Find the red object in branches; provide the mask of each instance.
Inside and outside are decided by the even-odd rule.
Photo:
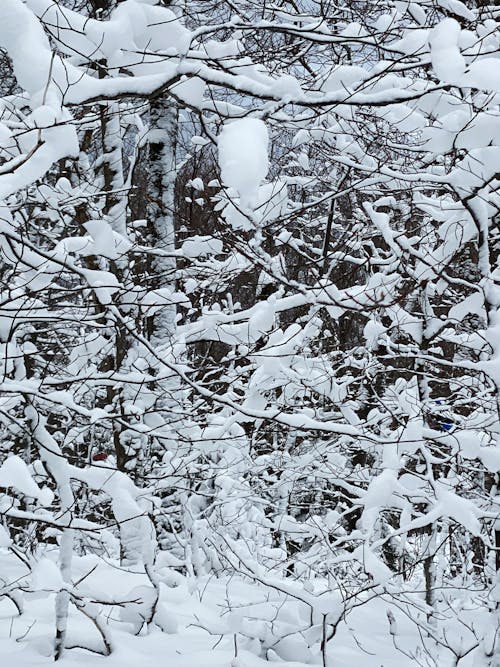
[[[107,454],[103,452],[97,452],[92,455],[92,460],[95,461],[103,461],[107,459]]]

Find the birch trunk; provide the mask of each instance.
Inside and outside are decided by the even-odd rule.
[[[150,224],[153,232],[155,249],[167,255],[157,255],[152,267],[155,273],[155,286],[160,287],[175,287],[176,262],[172,255],[175,249],[175,227],[174,220],[175,198],[177,126],[178,112],[174,103],[165,98],[151,102],[150,120],[151,126],[149,144],[149,173],[150,183],[149,196],[150,204],[148,214]],[[158,311],[152,320],[151,339],[156,346],[161,346],[172,340],[175,332],[176,308],[174,304],[167,304]]]
[[[28,405],[25,413],[31,424],[33,437],[39,448],[41,458],[47,470],[56,483],[60,502],[60,510],[59,523],[65,523],[67,527],[63,529],[59,547],[59,565],[63,586],[56,595],[55,605],[56,627],[56,632],[54,650],[54,661],[62,658],[65,644],[70,596],[67,589],[71,584],[71,570],[74,536],[73,531],[70,526],[73,516],[73,509],[75,501],[71,486],[68,465],[58,444],[45,427],[46,419],[36,409],[33,405]]]

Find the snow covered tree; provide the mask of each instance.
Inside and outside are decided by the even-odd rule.
[[[3,0],[0,30],[0,267],[1,431],[0,470],[0,558],[17,565],[0,590],[22,615],[32,593],[55,598],[55,640],[48,650],[58,660],[73,645],[109,655],[115,629],[175,631],[177,618],[166,610],[178,587],[185,602],[215,574],[226,586],[227,623],[192,617],[200,627],[268,660],[319,662],[330,667],[353,618],[387,616],[386,639],[411,663],[500,665],[498,480],[499,394],[499,61],[498,10],[485,3],[440,0],[327,3],[308,2],[157,2],[153,0]],[[235,600],[229,590],[232,579],[257,583],[257,598]],[[83,638],[72,638],[72,609],[94,626]],[[119,586],[109,595],[96,584],[94,574],[115,572]],[[361,652],[372,640],[358,625],[355,640]],[[413,623],[409,636],[399,637],[404,617]]]

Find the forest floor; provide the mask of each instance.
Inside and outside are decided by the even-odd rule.
[[[269,590],[235,577],[201,579],[189,579],[170,570],[161,585],[161,618],[164,632],[158,628],[135,635],[140,605],[131,603],[122,607],[115,605],[104,606],[100,618],[107,629],[113,648],[112,654],[106,657],[83,648],[66,650],[62,665],[93,667],[263,667],[271,662],[287,667],[303,667],[307,664],[322,665],[318,639],[311,631],[300,634],[295,631],[309,624],[293,601],[285,603]],[[24,612],[17,615],[13,602],[4,597],[0,601],[0,665],[7,667],[36,667],[53,663],[54,604],[58,573],[53,559],[43,558],[34,575],[44,581],[44,593],[24,593]],[[328,648],[328,667],[408,667],[419,664],[395,648],[389,629],[386,603],[379,598],[354,610],[339,627]],[[76,558],[73,575],[74,589],[84,595],[109,601],[144,600],[152,588],[143,574],[127,573],[93,556]],[[102,650],[102,640],[93,624],[71,604],[66,644]],[[20,562],[2,553],[0,577],[11,582],[24,574]],[[417,642],[416,629],[399,614],[397,643],[408,647]],[[240,636],[235,646],[235,629],[264,638],[266,646],[274,645],[265,658],[258,656],[260,642]],[[273,636],[282,636],[281,642],[276,643]],[[128,578],[128,588],[124,586],[124,577]],[[309,649],[307,641],[314,646]]]

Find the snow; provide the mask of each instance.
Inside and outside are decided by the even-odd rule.
[[[445,9],[449,10],[455,14],[464,18],[470,21],[475,20],[476,16],[475,12],[467,7],[467,5],[459,0],[438,0],[438,5]]]
[[[366,572],[372,576],[373,580],[376,584],[382,585],[388,582],[393,575],[393,572],[384,564],[382,560],[375,555],[371,549],[361,546],[356,549],[353,553],[353,556],[362,563]]]
[[[182,244],[181,249],[182,254],[186,257],[193,258],[214,254],[220,254],[222,251],[223,245],[220,240],[209,236],[203,236],[195,235],[192,236]]]
[[[64,584],[61,574],[56,562],[46,557],[42,557],[36,564],[32,573],[32,584],[35,589],[46,592],[51,591],[58,592]]]
[[[189,47],[191,36],[190,31],[182,25],[171,10],[156,6],[148,2],[128,2],[118,5],[113,11],[109,20],[103,21],[87,18],[77,12],[61,6],[52,0],[27,0],[27,4],[37,16],[42,19],[54,38],[66,53],[72,55],[76,52],[87,57],[103,58],[116,65],[126,65],[128,57],[124,51],[127,44],[134,44],[140,50],[154,51],[170,49],[174,54],[184,53]],[[153,64],[156,59],[150,59]]]
[[[106,606],[93,604],[103,623],[114,650],[105,660],[106,665],[128,667],[139,664],[144,667],[156,667],[167,662],[178,667],[217,667],[235,665],[242,667],[264,667],[275,660],[285,667],[304,667],[318,662],[320,629],[308,630],[308,615],[304,606],[291,599],[285,603],[279,593],[268,593],[258,585],[241,579],[227,578],[200,580],[191,592],[186,578],[177,576],[175,588],[161,583],[162,602],[158,622],[165,626],[166,632],[154,630],[146,635],[134,636],[132,617],[120,618],[118,605]],[[60,585],[50,552],[36,566],[37,573],[47,577],[43,596],[27,595],[23,616],[13,616],[14,608],[8,600],[0,601],[0,652],[6,662],[23,667],[33,667],[52,663],[50,633],[53,620],[52,592]],[[414,664],[411,658],[403,656],[393,645],[386,616],[386,602],[376,600],[355,610],[341,623],[333,640],[329,644],[328,653],[338,667],[373,667],[374,654],[385,667],[409,667]],[[99,591],[97,598],[102,601],[145,599],[151,590],[145,576],[117,569],[116,563],[88,557],[74,559],[74,580],[85,577],[74,593],[84,596],[93,595],[93,591]],[[68,629],[68,644],[77,646],[83,639],[98,650],[102,650],[102,641],[93,625],[72,604]],[[104,663],[103,657],[77,647],[66,652],[63,662],[70,666],[96,667]],[[412,648],[412,630],[403,613],[393,606],[400,643],[407,648]],[[338,599],[330,596],[315,599],[319,618],[326,610],[333,619]],[[8,564],[11,577],[26,574],[12,561]],[[234,630],[240,627],[243,633],[237,640],[237,658],[235,654]],[[269,632],[272,626],[283,637],[278,640]],[[218,622],[220,611],[227,606],[222,622]],[[258,655],[260,645],[265,654]],[[369,626],[370,633],[363,632]]]
[[[15,76],[20,86],[29,93],[38,104],[32,102],[34,110],[40,104],[42,95],[48,98],[57,105],[60,98],[50,85],[52,62],[50,46],[42,27],[33,15],[20,0],[5,0],[2,5],[2,23],[0,31],[0,46],[6,49],[12,59]],[[46,86],[51,90],[45,96],[44,93]],[[25,49],[25,44],[30,44],[30,49]]]
[[[459,49],[458,43],[461,31],[460,26],[456,20],[450,18],[444,20],[440,23],[430,32],[429,39],[429,43],[431,51],[431,60],[433,68],[437,76],[443,81],[447,83],[456,83],[465,71],[465,60]]]
[[[6,74],[0,106],[0,369],[0,653],[9,664],[43,665],[61,657],[66,664],[262,667],[266,664],[374,667],[400,667],[427,662],[468,667],[481,663],[495,629],[489,607],[500,595],[494,572],[493,532],[498,526],[500,331],[497,243],[500,72],[498,26],[483,8],[471,9],[459,0],[398,1],[355,18],[341,2],[327,24],[312,3],[265,4],[258,15],[225,16],[210,3],[178,3],[170,10],[154,0],[123,0],[101,20],[69,9],[56,0],[2,0],[0,44]],[[288,34],[301,50],[274,53]],[[255,39],[263,49],[256,62],[248,46]]]
[[[82,269],[82,273],[94,291],[99,301],[103,304],[110,304],[112,300],[112,295],[118,290],[119,284],[116,276],[107,271],[94,270],[90,269]]]
[[[444,485],[439,484],[436,493],[438,500],[438,506],[443,515],[451,518],[468,529],[467,530],[474,535],[479,535],[481,531],[481,525],[478,516],[477,508],[466,498],[460,497],[451,491],[444,488]]]
[[[492,91],[496,93],[500,93],[500,58],[491,58],[483,57],[469,64],[466,71],[461,80],[462,85],[477,88],[486,91]]]
[[[12,541],[6,529],[2,526],[0,526],[0,548],[6,548],[11,546],[12,542]]]
[[[5,459],[0,468],[0,486],[7,488],[12,488],[17,490],[25,495],[38,500],[41,506],[50,506],[53,500],[54,496],[52,492],[49,488],[44,488],[40,489],[33,479],[26,463],[18,456],[13,455]]]
[[[262,120],[255,118],[245,118],[233,121],[224,125],[218,137],[218,159],[223,183],[230,188],[234,188],[240,197],[242,207],[251,209],[256,208],[259,186],[267,175],[269,169],[268,148],[268,133],[266,125]]]
[[[370,348],[376,347],[380,336],[386,332],[386,328],[379,322],[373,319],[370,319],[365,326],[363,330],[363,333],[366,339],[368,347]]]
[[[83,225],[93,239],[93,243],[86,244],[81,250],[85,250],[85,254],[89,255],[96,254],[114,260],[119,258],[131,248],[131,243],[117,232],[113,231],[112,227],[104,220],[90,220]]]
[[[339,65],[329,75],[323,87],[326,92],[330,92],[346,90],[352,90],[366,79],[369,77],[369,72],[361,66],[353,65]]]
[[[216,209],[221,210],[225,221],[235,230],[241,230],[248,231],[278,218],[286,213],[288,205],[288,195],[287,184],[280,180],[270,183],[264,183],[258,187],[253,206],[254,210],[250,213],[245,210],[243,201],[230,190],[227,197],[222,195]]]

